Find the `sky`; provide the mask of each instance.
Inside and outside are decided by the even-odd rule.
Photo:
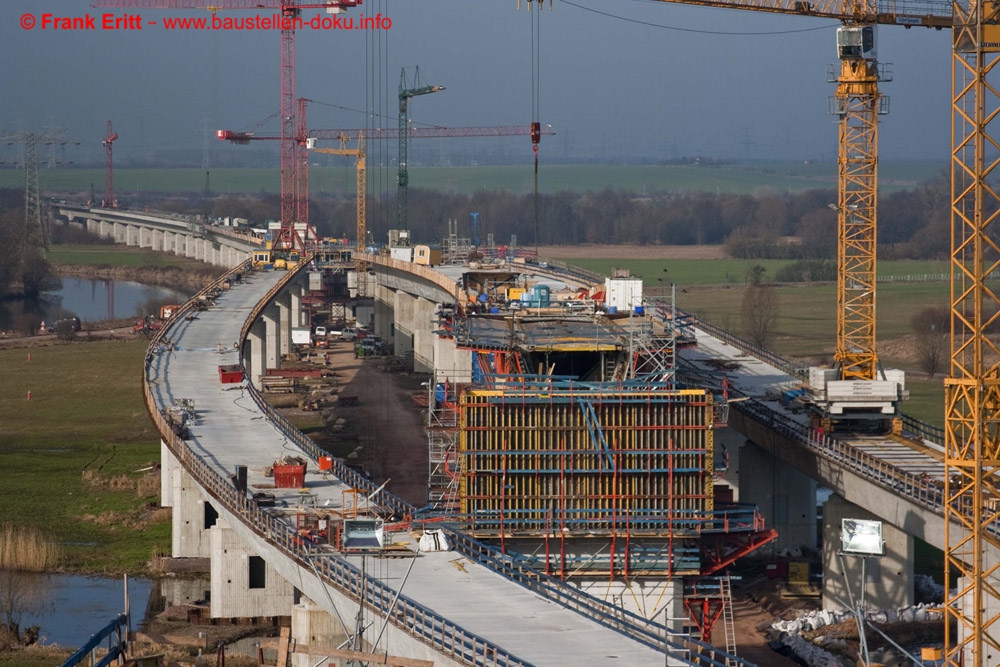
[[[697,155],[734,160],[836,161],[837,126],[826,105],[836,86],[827,82],[827,66],[836,60],[834,20],[689,6],[648,0],[556,0],[538,16],[537,120],[551,125],[557,136],[542,138],[540,157],[598,157],[607,161],[663,160]],[[60,127],[81,144],[73,159],[103,161],[101,143],[109,119],[119,134],[115,156],[140,156],[159,149],[187,148],[202,154],[207,129],[245,129],[279,110],[279,31],[165,31],[163,18],[209,16],[205,11],[94,7],[80,0],[3,0],[0,11],[0,130],[23,131]],[[363,127],[367,122],[364,110],[387,117],[379,124],[394,128],[400,70],[418,65],[425,82],[446,86],[446,91],[413,99],[410,112],[413,122],[449,126],[528,125],[532,120],[532,19],[516,0],[366,0],[345,16],[382,14],[392,25],[382,32],[306,29],[296,32],[297,95],[311,99],[310,128]],[[880,86],[892,109],[879,125],[881,161],[930,160],[948,164],[951,53],[948,31],[879,27],[879,61],[892,64],[893,80]],[[96,17],[96,30],[60,31],[40,28],[45,13],[61,17]],[[143,30],[101,30],[101,14],[141,16]],[[529,139],[496,139],[530,160]],[[220,12],[222,18],[270,17],[270,9]],[[20,26],[25,13],[37,20],[31,31]],[[326,16],[319,10],[303,10],[304,19]],[[102,0],[122,5],[139,4],[144,0]],[[277,134],[276,120],[260,132]]]

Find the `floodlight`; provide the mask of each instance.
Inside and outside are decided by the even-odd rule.
[[[379,519],[353,519],[344,521],[344,527],[342,549],[349,550],[376,551],[383,548],[384,540],[383,521]]]
[[[842,531],[841,536],[843,553],[865,556],[884,556],[884,543],[882,537],[882,521],[852,519],[844,518],[842,522]]]

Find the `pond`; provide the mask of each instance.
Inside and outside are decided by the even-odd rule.
[[[189,299],[195,290],[181,290],[149,286],[134,282],[93,280],[78,278],[62,278],[62,289],[46,293],[38,302],[31,302],[20,299],[12,299],[0,302],[0,330],[11,330],[17,328],[16,320],[23,314],[31,315],[39,320],[48,322],[75,315],[85,322],[94,322],[109,319],[134,317],[145,303],[168,300],[181,304]]]
[[[32,599],[43,603],[25,612],[20,621],[21,630],[36,624],[40,629],[40,639],[43,644],[77,648],[124,610],[124,581],[120,578],[91,577],[79,575],[16,573],[16,586],[30,595]],[[128,579],[128,585],[133,629],[137,628],[144,616],[154,581],[149,579]],[[4,573],[5,581],[12,573]]]

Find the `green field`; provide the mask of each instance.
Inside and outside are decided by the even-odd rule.
[[[142,401],[141,372],[147,341],[134,340],[0,350],[0,366],[4,372],[4,382],[0,383],[0,403],[5,417],[0,421],[0,466],[5,472],[4,484],[0,485],[0,523],[37,526],[63,544],[67,551],[66,570],[112,573],[141,571],[156,549],[169,549],[170,521],[161,519],[150,524],[144,516],[145,503],[159,500],[156,492],[146,488],[146,496],[121,487],[142,476],[137,471],[159,460],[159,441]],[[85,473],[98,483],[86,483]],[[114,485],[105,481],[119,478]]]
[[[760,265],[766,269],[765,279],[773,278],[781,268],[794,262],[790,260],[750,260],[728,259],[707,260],[703,259],[659,259],[655,260],[622,258],[614,259],[579,259],[565,260],[574,265],[609,276],[613,268],[628,268],[632,274],[643,278],[649,288],[658,288],[661,277],[664,284],[675,283],[678,288],[701,285],[741,285],[746,282],[753,266]],[[947,261],[882,261],[877,264],[878,276],[899,276],[946,275],[949,266]]]
[[[539,170],[539,190],[546,193],[568,190],[580,192],[619,188],[639,193],[668,192],[705,192],[727,194],[791,193],[814,189],[836,190],[836,165],[832,163],[778,163],[711,167],[638,165],[602,165],[598,166],[542,165]],[[523,166],[481,167],[413,167],[409,170],[410,186],[467,194],[480,190],[509,190],[517,194],[533,193],[534,169],[527,164]],[[147,193],[202,193],[205,186],[205,171],[200,169],[120,169],[115,170],[116,191],[123,200]],[[210,170],[211,190],[215,195],[278,192],[280,171],[276,168],[221,168]],[[104,183],[104,169],[42,169],[39,173],[42,192],[63,194],[78,199],[87,199],[93,185]],[[943,166],[933,163],[883,163],[880,167],[880,191],[887,192],[911,188],[939,174]],[[354,170],[348,167],[312,167],[310,171],[310,188],[314,196],[332,193],[351,195],[355,189]],[[19,169],[0,170],[0,187],[23,188],[24,174]],[[377,169],[369,168],[369,191],[374,193],[378,187]],[[381,181],[395,191],[395,171],[390,169]]]
[[[192,264],[203,265],[200,261],[196,263],[181,256],[138,248],[130,248],[117,245],[52,245],[47,250],[47,259],[56,266],[104,265],[118,267],[158,267],[173,266],[186,267]]]

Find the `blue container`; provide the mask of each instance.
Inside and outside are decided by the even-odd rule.
[[[499,312],[499,308],[497,307],[491,307],[490,309],[490,313],[493,314],[498,314]]]
[[[636,306],[634,310],[635,314],[638,315],[643,315],[644,313],[644,307],[642,306]]]
[[[617,312],[617,307],[615,306],[609,306],[608,309],[608,313],[611,314],[616,314]]]
[[[442,384],[437,384],[435,387],[435,402],[439,405],[444,403],[446,399],[446,395],[445,386]]]

